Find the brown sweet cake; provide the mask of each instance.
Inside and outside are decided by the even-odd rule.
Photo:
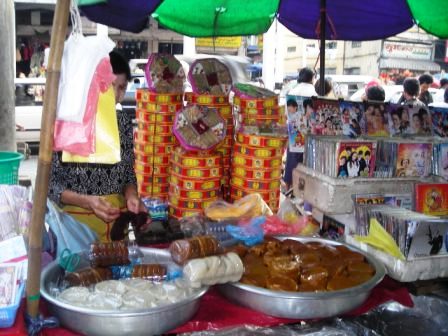
[[[359,285],[367,281],[375,275],[375,268],[369,264],[363,255],[344,246],[334,246],[325,244],[321,242],[310,242],[304,243],[290,239],[282,241],[269,237],[262,243],[254,246],[249,249],[243,258],[245,272],[240,282],[273,290],[306,292],[327,291],[339,290]]]
[[[87,287],[94,284],[99,283],[99,282],[112,279],[112,272],[107,268],[91,268],[89,267],[76,272],[66,273],[65,280],[69,283],[70,287],[73,286],[80,286]]]
[[[217,240],[212,236],[199,236],[188,239],[184,239],[175,241],[170,245],[170,251],[172,259],[178,264],[182,265],[187,261],[191,259],[199,258],[203,258],[208,256],[215,255],[219,252],[219,244]]]

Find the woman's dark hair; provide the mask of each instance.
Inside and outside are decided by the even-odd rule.
[[[420,88],[418,79],[412,78],[406,78],[403,84],[403,88],[406,93],[411,96],[417,96],[419,93]]]
[[[431,75],[427,74],[424,74],[420,76],[418,80],[421,86],[421,84],[427,84],[429,85],[433,83],[433,77]]]
[[[119,53],[115,51],[113,51],[109,53],[110,60],[113,71],[114,74],[117,75],[121,74],[125,74],[127,80],[129,81],[131,78],[131,74],[129,65],[125,58]]]
[[[383,88],[380,86],[376,85],[368,88],[366,94],[368,100],[379,101],[384,101],[385,99],[385,92]]]
[[[295,108],[298,108],[298,105],[296,100],[294,99],[288,99],[287,103],[287,107],[291,106]]]
[[[448,103],[448,87],[446,90],[445,88],[444,98],[444,102],[447,103]]]
[[[324,81],[324,92],[323,96],[327,96],[331,91],[333,88],[331,81],[329,79],[325,78]],[[315,84],[315,88],[316,92],[320,93],[320,79],[318,79]]]
[[[312,83],[314,77],[314,73],[313,70],[307,67],[303,68],[299,71],[298,83]]]
[[[440,86],[442,89],[444,85],[448,84],[448,78],[442,78],[440,81]]]
[[[306,110],[306,109],[308,106],[312,108],[313,108],[313,102],[311,98],[306,98],[308,99],[304,99],[303,102],[303,106],[305,110]]]

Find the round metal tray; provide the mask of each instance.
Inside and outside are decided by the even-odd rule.
[[[42,272],[41,277],[41,294],[48,303],[48,307],[52,315],[56,316],[62,325],[72,330],[85,335],[150,335],[161,334],[171,330],[183,324],[192,318],[198,309],[201,297],[207,292],[208,288],[204,288],[195,293],[191,296],[183,300],[173,304],[143,310],[111,311],[101,311],[85,308],[77,307],[61,302],[51,295],[49,289],[49,284],[57,279],[61,273],[61,269],[58,265],[56,260],[47,266]],[[168,250],[145,248],[141,248],[144,255],[144,262],[151,263],[172,261]],[[88,265],[85,263],[78,266],[81,268]]]
[[[277,236],[279,240],[292,239],[305,243],[308,242],[319,242],[330,245],[345,245],[350,249],[364,255],[370,264],[375,268],[376,272],[374,276],[369,280],[361,285],[341,290],[325,292],[296,292],[274,291],[259,287],[240,283],[228,284],[219,286],[219,290],[225,297],[234,302],[269,315],[283,318],[304,319],[323,318],[335,316],[348,312],[363,304],[368,297],[371,291],[383,278],[385,274],[385,268],[381,263],[356,248],[334,241],[318,238],[305,238],[286,236]]]

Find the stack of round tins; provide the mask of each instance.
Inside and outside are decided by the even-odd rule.
[[[231,172],[230,189],[230,193],[231,201],[235,201],[251,193],[259,193],[274,212],[278,210],[280,193],[280,185],[282,165],[282,158],[286,142],[286,138],[251,135],[237,132],[236,141],[233,147],[233,156]]]
[[[220,192],[223,169],[222,164],[222,157],[221,153],[214,151],[200,151],[194,152],[186,151],[179,147],[172,153],[171,160],[171,164],[168,202],[169,200],[169,214],[178,219],[202,213],[205,208],[218,199]]]
[[[227,126],[226,135],[223,141],[216,147],[216,151],[222,153],[223,159],[223,171],[222,178],[223,194],[224,198],[228,198],[229,194],[229,189],[231,161],[231,155],[234,138],[234,124],[232,106],[229,102],[228,96],[222,96],[204,95],[193,93],[186,93],[185,96],[188,104],[193,104],[202,105],[217,109],[222,118],[227,121]]]
[[[259,126],[277,124],[284,124],[286,118],[284,108],[278,105],[278,97],[274,92],[247,84],[236,84],[233,89],[235,95],[233,101],[236,116],[238,114],[238,123],[244,126]]]
[[[169,187],[170,161],[171,155],[177,145],[177,141],[172,132],[173,123],[174,123],[176,112],[182,108],[182,94],[163,94],[157,93],[144,89],[138,89],[136,93],[136,115],[138,126],[135,135],[135,142],[134,146],[135,154],[135,168],[139,194],[143,197],[156,197],[167,200]]]

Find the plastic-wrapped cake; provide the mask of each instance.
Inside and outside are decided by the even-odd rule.
[[[215,59],[209,58],[201,59],[196,61],[191,65],[188,77],[193,89],[193,92],[199,94],[209,94],[218,96],[227,95],[229,94],[232,86],[232,80],[230,72],[226,65]]]
[[[145,74],[149,90],[158,93],[182,93],[184,84],[186,77],[184,70],[180,62],[172,55],[165,55],[154,53],[149,58],[145,70]]]
[[[176,116],[173,132],[183,147],[188,150],[208,150],[213,148],[223,140],[226,134],[226,122],[219,114],[216,109],[207,108],[206,106],[192,105],[186,107],[180,112]]]

